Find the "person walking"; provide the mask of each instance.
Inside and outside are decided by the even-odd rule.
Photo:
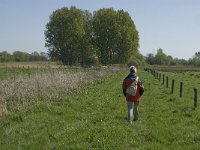
[[[139,116],[138,108],[140,100],[141,100],[141,96],[143,95],[144,91],[144,87],[142,82],[137,75],[137,70],[135,66],[130,66],[129,69],[129,73],[127,77],[123,80],[122,89],[123,89],[123,93],[126,98],[128,109],[128,119],[129,123],[132,123],[132,121],[137,121]]]

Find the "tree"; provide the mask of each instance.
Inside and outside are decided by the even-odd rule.
[[[155,58],[154,54],[150,53],[148,54],[147,54],[146,58],[146,62],[151,65],[154,65],[155,63]]]
[[[144,57],[142,54],[137,54],[139,55],[135,55],[131,57],[128,61],[128,66],[134,65],[134,66],[138,67],[145,66],[146,65]]]
[[[195,66],[200,66],[200,52],[196,52],[193,57],[190,61],[191,64]]]
[[[14,60],[18,62],[27,61],[29,60],[30,54],[25,52],[17,51],[13,52],[13,54]]]
[[[13,60],[13,56],[9,53],[5,51],[1,52],[0,53],[0,62],[8,62]]]
[[[115,63],[123,63],[127,62],[129,58],[133,55],[137,55],[138,51],[137,50],[139,46],[138,41],[139,41],[138,34],[138,33],[135,27],[134,23],[128,13],[123,11],[123,10],[116,11],[111,8],[107,8],[109,9],[101,9],[95,12],[94,11],[93,22],[93,39],[99,60],[102,64]]]
[[[151,65],[186,65],[190,64],[190,65],[194,64],[194,63],[196,59],[196,57],[199,57],[199,61],[200,59],[200,53],[198,54],[197,52],[195,55],[193,58],[194,59],[189,59],[188,61],[184,59],[173,58],[172,56],[168,55],[165,54],[161,48],[160,47],[157,51],[157,53],[155,55],[150,53],[151,54],[147,54],[146,58],[146,62]]]
[[[156,64],[161,65],[167,64],[165,63],[166,61],[167,56],[166,55],[161,48],[157,50],[157,54],[155,56],[155,60]]]
[[[45,52],[41,52],[39,53],[36,51],[35,51],[31,53],[29,59],[29,61],[46,61],[47,59],[46,53]]]
[[[120,63],[124,63],[132,57],[139,58],[141,58],[141,61],[144,59],[140,57],[140,55],[138,51],[139,43],[139,39],[138,32],[136,29],[135,25],[133,21],[127,12],[122,11],[124,10],[119,10],[118,13],[118,19],[119,27],[120,31],[118,35],[119,35],[119,37],[117,41],[117,59],[120,60]]]
[[[48,59],[48,57],[47,53],[44,52],[40,52],[40,55],[41,61],[47,61]]]
[[[46,47],[48,47],[48,51],[51,58],[58,60],[60,60],[66,65],[70,65],[81,62],[83,63],[85,57],[83,56],[84,52],[83,51],[90,46],[87,45],[90,41],[86,32],[88,24],[87,21],[90,17],[89,13],[85,13],[81,10],[76,8],[77,7],[72,7],[69,9],[66,7],[64,7],[55,11],[54,11],[50,17],[50,21],[47,23],[46,28],[45,34],[46,42]]]
[[[92,42],[92,32],[93,34],[92,25],[92,18],[93,20],[92,14],[88,11],[86,10],[82,12],[84,17],[85,22],[84,27],[85,33],[82,39],[81,40],[81,49],[80,56],[81,60],[80,62],[82,66],[86,65],[97,64],[98,62],[95,49],[94,50],[94,46]]]
[[[155,65],[153,64],[160,65],[174,65],[175,61],[174,61],[172,56],[168,55],[165,54],[161,48],[160,47],[157,51],[157,52],[154,57],[153,53],[152,55],[151,53],[147,55],[146,60],[147,63],[151,65]]]
[[[89,11],[86,10],[84,11],[72,6],[69,10],[66,6],[53,12],[50,17],[49,21],[46,26],[45,35],[46,42],[45,45],[48,49],[48,52],[51,59],[56,60],[61,60],[63,64],[68,65],[77,64],[86,65],[99,62],[103,64],[116,63],[125,63],[133,56],[139,55],[138,49],[139,45],[139,40],[138,33],[135,26],[133,21],[127,12],[125,12],[122,10],[116,11],[111,8],[107,9],[101,9],[95,12],[93,16]]]

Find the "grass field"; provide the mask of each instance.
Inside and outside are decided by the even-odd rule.
[[[148,66],[151,68],[155,70],[163,71],[168,72],[184,72],[188,71],[193,72],[198,72],[200,71],[200,67],[196,66],[198,67],[187,65],[189,66],[185,65],[173,65],[175,66],[171,65],[151,65],[153,66]]]
[[[184,74],[172,73],[168,73],[171,79],[173,78],[177,81],[182,80],[186,88],[182,98],[179,97],[178,90],[173,94],[160,82],[147,72],[140,71],[139,75],[143,82],[145,87],[145,92],[139,107],[140,117],[139,121],[130,124],[126,121],[127,117],[127,109],[126,102],[122,94],[121,83],[127,72],[116,73],[100,78],[94,82],[82,84],[78,91],[63,94],[53,101],[39,101],[26,109],[17,112],[11,111],[9,115],[5,116],[0,119],[0,149],[88,149],[118,149],[122,150],[127,149],[160,149],[181,149],[200,149],[200,107],[193,111],[193,86],[199,86],[198,73],[188,72]]]

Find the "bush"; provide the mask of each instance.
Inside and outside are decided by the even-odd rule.
[[[129,66],[133,65],[137,67],[144,66],[145,66],[145,62],[144,59],[139,56],[137,57],[134,56],[130,58],[128,62],[128,66]]]

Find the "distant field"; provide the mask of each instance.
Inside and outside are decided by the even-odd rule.
[[[75,72],[86,71],[90,69],[84,68],[68,67],[60,67],[56,66],[58,67],[0,67],[0,80],[9,79],[14,79],[20,76],[29,77],[35,74],[41,74],[53,72],[59,71],[70,72]]]
[[[55,62],[46,61],[42,61],[40,62],[14,62],[0,63],[0,68],[5,68],[9,67],[10,69],[10,67],[19,68],[56,68],[62,65],[59,65]]]
[[[18,76],[29,76],[35,73],[39,73],[50,70],[54,68],[58,68],[61,66],[59,65],[58,65],[54,62],[10,62],[6,63],[0,63],[0,80],[11,78],[16,78]]]
[[[200,67],[188,66],[176,66],[178,65],[173,66],[169,65],[171,66],[157,65],[152,65],[154,66],[149,66],[149,68],[159,71],[174,72],[180,72],[189,71],[193,71],[197,72],[200,71]]]
[[[29,77],[34,74],[40,74],[49,72],[53,72],[57,70],[65,70],[66,72],[68,71],[72,71],[85,70],[78,67],[68,67],[58,64],[60,63],[54,62],[47,62],[43,61],[45,62],[16,62],[0,63],[0,80],[11,78],[15,78],[21,76]]]

